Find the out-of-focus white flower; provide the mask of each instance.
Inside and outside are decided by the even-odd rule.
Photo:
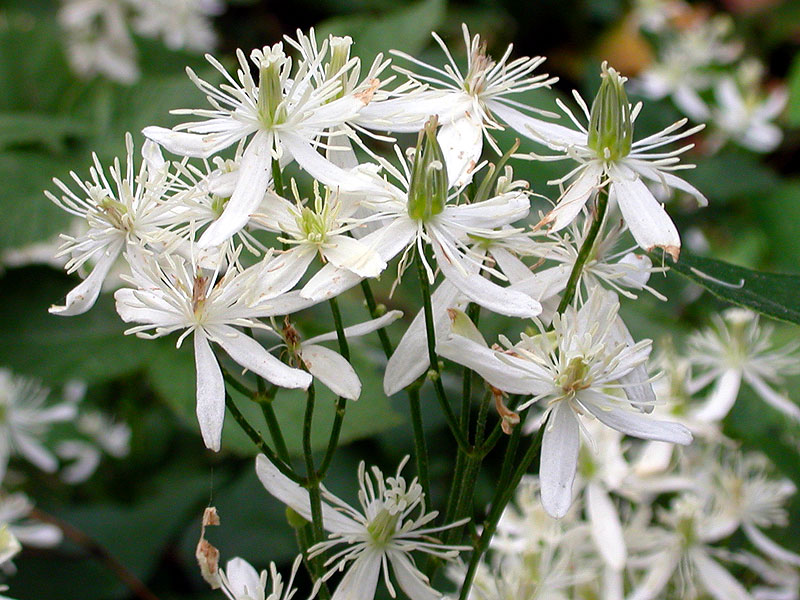
[[[222,14],[225,6],[223,0],[127,0],[134,11],[132,26],[137,33],[145,37],[161,37],[167,47],[173,50],[184,49],[195,51],[207,51],[216,47],[217,37],[208,18]]]
[[[245,225],[262,200],[272,174],[273,160],[285,165],[293,159],[314,178],[332,187],[347,188],[348,173],[318,153],[319,139],[333,129],[352,121],[370,101],[379,81],[341,96],[343,79],[359,65],[358,59],[351,59],[343,64],[322,83],[315,85],[319,69],[327,55],[328,45],[326,40],[315,56],[299,60],[297,68],[293,70],[293,61],[285,54],[281,43],[251,51],[249,62],[241,50],[237,51],[239,66],[235,80],[213,56],[205,57],[226,78],[226,83],[216,87],[202,80],[193,71],[188,70],[190,78],[206,96],[214,109],[190,109],[175,111],[180,114],[197,116],[205,120],[184,123],[172,129],[151,126],[144,129],[144,134],[170,151],[183,156],[206,158],[250,136],[242,156],[237,182],[220,218],[206,229],[198,242],[202,249],[222,244]],[[251,61],[257,68],[259,73],[257,81],[251,74]]]
[[[22,547],[20,543],[10,530],[7,524],[2,524],[0,527],[0,567],[5,565],[17,554],[21,551]],[[4,591],[8,588],[5,586],[1,586],[0,591]]]
[[[28,518],[34,506],[33,502],[23,493],[15,493],[6,495],[0,495],[0,522],[8,527],[8,532],[14,536],[22,545],[40,548],[54,547],[62,541],[62,531],[56,526],[48,523],[44,523]]]
[[[270,574],[264,569],[260,574],[244,559],[237,557],[228,561],[224,570],[219,570],[222,590],[229,600],[291,600],[297,590],[293,587],[295,577],[302,560],[302,555],[298,555],[293,563],[288,582],[284,582],[274,563],[270,562]],[[272,590],[267,596],[266,589],[269,578],[272,582]]]
[[[64,30],[69,60],[72,67],[82,77],[91,77],[98,74],[122,83],[130,84],[138,80],[140,74],[137,62],[137,53],[127,25],[127,14],[128,8],[126,0],[62,0],[62,5],[58,15],[59,22]]]
[[[471,38],[467,25],[462,25],[465,46],[469,52],[466,74],[462,73],[444,42],[436,33],[431,34],[447,56],[448,64],[440,69],[399,51],[391,52],[430,72],[423,75],[398,67],[393,68],[423,85],[431,85],[435,88],[421,95],[391,101],[384,106],[376,106],[374,110],[384,110],[393,103],[403,105],[406,110],[418,115],[419,121],[417,128],[429,115],[438,114],[441,126],[438,136],[447,168],[450,184],[459,187],[469,183],[480,160],[484,137],[499,155],[503,154],[490,134],[490,130],[503,130],[505,124],[522,135],[541,143],[551,139],[561,142],[579,141],[580,135],[567,128],[535,118],[526,113],[545,113],[512,100],[510,96],[542,87],[548,87],[557,80],[545,74],[533,75],[533,71],[545,61],[543,57],[509,59],[514,48],[511,44],[497,62],[486,54],[486,45],[477,34]]]
[[[760,326],[757,315],[745,309],[733,308],[720,315],[712,314],[713,326],[692,335],[689,341],[689,357],[699,370],[698,383],[702,386],[714,384],[707,401],[698,409],[694,416],[700,421],[720,421],[727,415],[737,399],[742,382],[750,386],[762,400],[793,419],[800,420],[800,407],[785,395],[776,391],[773,386],[781,383],[783,376],[797,372],[796,344],[790,344],[776,349],[771,339],[773,329],[770,325]]]
[[[135,287],[119,289],[115,294],[117,311],[125,322],[142,323],[127,330],[126,334],[134,333],[139,337],[154,338],[185,329],[177,341],[179,346],[187,335],[193,334],[196,366],[197,415],[205,444],[208,448],[219,450],[225,410],[225,387],[222,372],[209,342],[216,343],[239,364],[278,386],[290,388],[307,388],[312,379],[308,373],[288,366],[273,356],[254,339],[238,331],[233,326],[270,329],[257,318],[290,313],[309,306],[310,302],[297,296],[286,295],[270,300],[270,305],[252,306],[241,299],[253,276],[253,270],[241,271],[234,266],[220,277],[218,272],[204,272],[179,256],[161,255],[160,260],[144,249],[127,254],[133,275],[127,280]]]
[[[708,110],[699,93],[713,86],[715,78],[711,70],[715,66],[729,64],[739,56],[742,50],[742,43],[727,40],[734,25],[729,15],[718,14],[710,18],[695,17],[689,25],[677,31],[667,41],[656,62],[641,74],[632,84],[634,91],[646,97],[655,100],[670,96],[677,107],[688,117],[697,121],[703,121]]]
[[[633,4],[633,11],[634,17],[639,27],[646,31],[656,33],[662,33],[666,32],[671,21],[686,14],[691,10],[688,4],[680,0],[635,0]]]
[[[473,369],[496,388],[512,393],[532,396],[517,408],[521,410],[535,402],[546,402],[548,417],[543,437],[540,472],[543,506],[554,517],[564,516],[572,503],[572,485],[576,470],[580,445],[579,415],[592,415],[607,426],[632,436],[684,444],[691,443],[692,435],[683,425],[651,419],[631,409],[623,399],[623,389],[630,404],[647,411],[653,398],[646,371],[626,380],[635,370],[644,365],[650,350],[650,340],[631,344],[620,335],[617,322],[618,301],[615,294],[599,289],[590,292],[588,301],[579,311],[572,307],[554,319],[552,332],[532,336],[522,335],[522,340],[513,346],[506,338],[501,338],[507,350],[491,350],[471,322],[466,323],[447,340],[440,343],[441,355]],[[641,387],[649,389],[649,393],[642,393]]]
[[[360,512],[325,489],[322,508],[323,526],[331,534],[328,540],[318,543],[310,549],[310,556],[318,555],[342,545],[346,546],[331,556],[324,564],[331,569],[322,577],[325,581],[337,572],[347,569],[333,596],[333,600],[366,599],[373,598],[381,572],[390,596],[396,597],[395,589],[389,577],[390,566],[400,590],[413,600],[437,600],[442,596],[430,586],[428,579],[415,565],[411,555],[415,551],[429,554],[444,559],[454,559],[459,551],[469,547],[444,545],[430,535],[463,524],[466,520],[438,527],[425,527],[438,516],[438,512],[426,512],[424,493],[416,478],[409,483],[400,474],[407,461],[408,456],[401,463],[395,475],[387,478],[374,466],[368,474],[363,462],[358,466]],[[261,454],[256,459],[256,473],[269,493],[310,521],[312,518],[308,491],[288,479]]]
[[[107,275],[124,249],[143,244],[159,234],[160,228],[176,220],[171,207],[162,200],[169,183],[169,168],[161,156],[158,145],[147,141],[142,148],[142,161],[138,174],[134,169],[133,143],[131,135],[126,134],[127,159],[124,173],[117,159],[109,171],[113,185],[109,182],[97,156],[93,155],[94,166],[90,168],[91,181],[83,181],[74,173],[70,173],[80,189],[77,194],[58,179],[53,180],[64,194],[60,199],[50,192],[45,192],[48,198],[65,211],[86,221],[87,229],[76,235],[62,234],[63,243],[59,253],[70,257],[66,265],[67,272],[74,272],[91,260],[96,262],[91,272],[82,282],[67,294],[65,306],[51,306],[50,312],[64,316],[78,315],[88,311],[95,303]]]
[[[52,424],[72,420],[77,412],[75,406],[69,403],[62,403],[49,406],[44,405],[49,392],[35,382],[20,376],[15,376],[7,369],[0,369],[0,482],[4,478],[10,457],[15,454],[23,457],[44,471],[55,472],[58,467],[58,461],[43,444],[43,439]]]
[[[553,160],[572,159],[580,164],[564,177],[548,183],[562,185],[571,182],[560,198],[557,206],[544,217],[539,225],[549,227],[551,231],[561,230],[575,219],[595,191],[607,186],[610,201],[618,206],[626,223],[638,245],[648,251],[660,246],[677,261],[681,243],[678,231],[664,209],[644,182],[646,180],[689,193],[703,206],[708,202],[698,190],[672,172],[692,167],[679,164],[679,155],[691,148],[691,144],[670,152],[651,151],[685,138],[702,129],[702,125],[676,133],[686,122],[685,118],[655,134],[634,142],[633,133],[635,120],[641,108],[641,103],[632,108],[628,102],[623,85],[626,80],[604,62],[601,86],[590,110],[578,94],[574,94],[588,121],[588,129],[581,124],[563,103],[558,103],[569,115],[582,134],[581,141],[563,145],[563,156],[547,157]]]

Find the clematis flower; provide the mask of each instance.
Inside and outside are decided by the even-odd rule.
[[[236,51],[240,66],[235,80],[213,56],[205,57],[225,78],[227,83],[216,87],[199,78],[191,69],[187,70],[190,78],[207,96],[214,110],[200,109],[179,110],[177,114],[195,115],[206,120],[180,124],[171,130],[159,127],[146,127],[142,133],[170,151],[183,156],[207,158],[244,139],[250,138],[243,152],[236,185],[221,217],[204,231],[198,243],[201,248],[217,246],[241,229],[261,202],[271,177],[273,160],[285,165],[293,159],[314,178],[333,187],[346,187],[348,174],[317,152],[320,137],[327,136],[330,130],[355,118],[361,108],[368,104],[379,82],[367,83],[342,96],[342,81],[358,64],[357,58],[347,61],[319,85],[315,85],[315,78],[327,54],[328,44],[326,40],[312,60],[301,59],[293,72],[293,61],[284,53],[282,43],[251,51],[249,62],[241,50]],[[258,82],[250,74],[250,61],[259,69]]]
[[[537,142],[552,140],[559,142],[579,142],[580,135],[566,127],[535,118],[528,113],[549,114],[511,99],[513,95],[544,87],[548,88],[558,79],[544,74],[532,75],[533,71],[545,61],[543,57],[509,59],[514,48],[511,44],[497,62],[486,54],[486,45],[477,34],[471,38],[467,26],[462,24],[464,42],[468,52],[468,63],[466,73],[462,73],[443,40],[435,32],[431,34],[447,56],[447,63],[442,70],[400,51],[391,52],[426,70],[427,74],[418,74],[405,68],[393,67],[419,84],[434,86],[431,90],[407,99],[394,100],[364,111],[367,115],[373,110],[386,110],[394,103],[403,105],[407,112],[419,114],[419,120],[416,129],[432,114],[438,114],[441,126],[438,135],[449,177],[450,186],[460,187],[470,182],[482,152],[484,138],[499,155],[503,154],[489,132],[510,127],[520,134]],[[392,131],[409,130],[392,127]]]
[[[781,383],[783,374],[790,374],[797,371],[796,344],[791,344],[778,348],[771,342],[772,326],[760,326],[757,315],[744,309],[733,308],[724,312],[722,316],[716,314],[712,315],[713,326],[692,335],[689,341],[689,357],[699,370],[696,383],[698,390],[713,383],[713,387],[706,402],[695,411],[694,418],[704,422],[720,421],[728,414],[736,401],[743,381],[765,402],[794,420],[800,420],[800,408],[784,394],[777,392],[772,385]]]
[[[124,173],[117,159],[110,170],[112,187],[97,156],[93,155],[94,166],[90,170],[91,181],[83,181],[74,173],[70,173],[81,190],[76,193],[58,179],[53,180],[64,194],[60,199],[48,191],[44,192],[50,200],[68,213],[85,220],[88,228],[75,235],[61,234],[63,241],[58,256],[69,256],[66,267],[68,273],[74,272],[90,261],[95,262],[91,273],[67,295],[65,305],[51,307],[49,312],[63,316],[71,316],[85,313],[95,304],[105,279],[117,259],[126,248],[144,243],[160,235],[160,227],[167,226],[176,219],[171,207],[162,201],[170,183],[169,167],[162,157],[158,145],[148,141],[142,147],[142,161],[138,174],[134,170],[133,142],[130,134],[126,134],[126,168]]]
[[[16,539],[25,547],[50,548],[58,545],[62,539],[62,532],[60,528],[52,524],[28,518],[35,505],[24,493],[18,493],[0,495],[0,524]]]
[[[543,505],[551,516],[564,517],[572,502],[572,486],[576,471],[580,446],[580,415],[590,415],[611,428],[635,437],[687,444],[691,442],[691,432],[680,424],[656,420],[631,410],[616,391],[625,391],[629,403],[645,411],[652,396],[649,379],[635,376],[635,370],[643,366],[650,352],[650,340],[641,341],[631,345],[620,336],[617,324],[618,301],[615,294],[596,288],[579,311],[570,306],[563,315],[555,315],[552,332],[531,337],[523,334],[520,342],[514,345],[502,337],[506,351],[490,349],[472,323],[462,318],[451,337],[438,345],[442,355],[477,372],[493,386],[506,392],[532,396],[518,407],[520,411],[536,402],[546,402],[548,417],[542,443],[540,473]]]
[[[219,451],[225,410],[225,387],[222,372],[209,342],[215,342],[237,363],[280,387],[306,389],[313,379],[307,372],[288,366],[273,356],[255,340],[237,330],[234,326],[272,330],[258,318],[295,312],[312,304],[296,295],[287,294],[272,300],[269,305],[251,306],[242,300],[242,293],[253,277],[253,270],[240,271],[235,265],[220,277],[218,272],[204,272],[179,256],[162,255],[159,259],[145,250],[127,254],[133,275],[126,280],[134,287],[120,289],[115,294],[117,312],[126,323],[142,323],[128,329],[125,333],[153,339],[180,330],[185,330],[177,340],[178,347],[188,335],[193,334],[196,372],[197,414],[203,439],[207,447]]]
[[[36,382],[20,376],[15,376],[7,369],[0,369],[0,482],[4,479],[9,460],[12,455],[19,455],[46,472],[56,472],[59,462],[43,444],[43,439],[53,424],[73,419],[77,411],[74,405],[66,402],[49,406],[45,404],[49,392]]]
[[[244,559],[237,557],[228,561],[224,570],[219,570],[221,589],[229,600],[290,600],[297,591],[294,587],[294,579],[302,561],[302,556],[298,556],[293,563],[288,582],[284,582],[274,563],[270,562],[270,572],[263,570],[260,574]],[[266,588],[269,578],[272,582],[272,591],[267,595]]]
[[[382,189],[381,197],[364,200],[376,220],[380,218],[381,228],[361,238],[360,243],[376,249],[382,259],[387,262],[399,253],[404,253],[398,268],[400,275],[407,265],[410,253],[416,251],[424,258],[424,243],[431,245],[438,267],[447,279],[468,298],[492,311],[512,316],[530,317],[539,314],[541,306],[531,297],[493,283],[479,273],[488,269],[483,264],[483,256],[478,256],[468,248],[472,236],[483,238],[500,238],[513,232],[501,228],[527,215],[530,204],[525,192],[516,189],[479,202],[464,204],[454,203],[460,190],[451,190],[435,133],[436,118],[429,121],[420,137],[411,166],[401,157],[403,171],[382,160],[383,166],[398,183],[392,183],[375,173],[363,173],[366,189]],[[303,296],[319,300],[334,296],[357,284],[363,278],[350,271],[328,264],[308,282],[301,292]],[[435,279],[433,269],[426,263],[427,276],[432,285]]]
[[[329,569],[322,579],[327,580],[337,572],[347,569],[334,592],[333,600],[368,600],[373,599],[381,573],[390,595],[396,598],[396,591],[389,577],[390,566],[400,590],[413,600],[439,600],[442,595],[430,586],[428,579],[415,565],[411,555],[416,551],[447,560],[455,558],[458,552],[469,547],[445,545],[432,538],[432,534],[463,524],[467,519],[440,527],[426,527],[439,513],[426,511],[424,493],[416,479],[409,482],[400,474],[407,461],[407,456],[400,464],[395,475],[387,478],[374,466],[369,474],[362,461],[358,468],[360,511],[323,489],[323,526],[330,534],[329,539],[310,548],[309,556],[313,557],[342,545],[346,546],[330,557],[325,564]],[[312,519],[308,491],[287,478],[262,455],[256,458],[256,473],[268,492],[309,521]]]
[[[575,219],[595,191],[607,187],[610,200],[618,206],[626,223],[638,245],[648,251],[660,246],[677,261],[681,243],[677,229],[662,206],[645,184],[644,179],[683,191],[695,197],[702,206],[707,204],[705,197],[695,188],[671,172],[692,167],[678,164],[680,154],[692,148],[691,144],[670,152],[650,152],[656,149],[692,135],[705,126],[700,125],[675,134],[686,122],[686,118],[655,134],[634,142],[633,131],[635,120],[641,108],[641,103],[631,108],[623,87],[625,79],[603,62],[601,86],[590,110],[576,92],[575,97],[589,122],[588,128],[581,125],[570,110],[559,102],[583,135],[581,142],[562,145],[564,155],[547,158],[555,160],[572,159],[580,164],[565,176],[548,183],[561,185],[570,182],[556,206],[541,221],[538,226],[548,226],[551,231],[560,231]]]

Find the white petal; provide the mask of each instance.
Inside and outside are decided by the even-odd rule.
[[[488,105],[492,112],[504,121],[517,132],[526,137],[542,144],[551,145],[558,147],[586,144],[587,137],[584,133],[570,129],[561,125],[540,120],[525,114],[496,100],[489,100]]]
[[[624,219],[638,245],[649,252],[657,247],[662,248],[676,260],[679,254],[681,242],[677,229],[661,203],[656,200],[652,193],[636,174],[630,171],[614,170],[612,188]]]
[[[264,263],[258,267],[260,272],[254,284],[253,297],[259,304],[289,291],[305,274],[315,257],[315,252],[311,247],[296,246]]]
[[[580,441],[579,425],[576,417],[569,405],[561,400],[553,409],[546,424],[542,442],[540,469],[541,495],[543,509],[554,518],[561,518],[566,515],[572,503],[572,487],[576,471]]]
[[[94,305],[102,288],[103,283],[108,273],[119,255],[124,242],[121,240],[102,250],[102,254],[89,275],[77,286],[67,294],[65,306],[51,306],[48,312],[62,316],[72,316],[85,313]]]
[[[743,522],[742,527],[743,531],[756,548],[771,558],[800,568],[800,555],[799,555],[784,548],[769,538],[754,525],[748,522]]]
[[[681,178],[669,172],[655,169],[643,161],[636,161],[635,168],[638,173],[644,177],[658,184],[666,185],[667,187],[677,189],[687,193],[694,197],[700,206],[708,206],[708,199],[696,188]]]
[[[474,123],[470,115],[466,115],[446,123],[440,127],[437,138],[442,150],[446,165],[449,183],[450,187],[460,187],[469,183],[472,179],[474,170],[479,161],[482,150],[483,134],[480,123]]]
[[[428,359],[426,330],[424,314],[421,310],[415,317],[403,336],[389,360],[385,370],[383,386],[386,395],[392,395],[405,388],[428,370],[430,363]],[[437,339],[447,334],[449,318],[446,309],[455,305],[460,292],[451,284],[444,280],[434,291],[431,298],[434,320],[434,329]]]
[[[358,240],[344,235],[338,235],[333,237],[323,250],[323,256],[336,267],[343,268],[353,272],[363,278],[378,277],[385,269],[387,264],[376,251]]]
[[[35,523],[37,524],[13,525],[10,528],[14,536],[25,546],[29,546],[41,548],[50,548],[58,545],[61,541],[63,537],[61,529],[54,525],[42,523]]]
[[[284,475],[262,454],[256,457],[256,473],[263,486],[273,496],[299,514],[308,521],[312,520],[308,491],[292,481]],[[322,502],[323,524],[326,531],[345,534],[363,532],[363,526]]]
[[[574,181],[570,185],[560,199],[555,208],[545,215],[539,225],[548,225],[551,231],[559,231],[571,223],[584,207],[592,192],[598,187],[603,171],[602,165],[595,163],[589,163]]]
[[[624,568],[627,558],[627,553],[622,528],[617,510],[607,492],[597,483],[592,481],[588,483],[585,491],[587,511],[591,527],[591,533],[596,546],[608,567],[616,571],[620,571]]]
[[[225,386],[221,370],[204,333],[198,330],[194,335],[195,364],[196,372],[196,411],[201,432],[206,447],[219,452],[225,411]]]
[[[374,600],[378,580],[381,570],[381,562],[382,552],[371,548],[367,547],[349,567],[339,583],[333,595],[331,600]]]
[[[50,452],[35,439],[25,434],[19,433],[14,436],[13,442],[19,452],[29,461],[44,471],[52,473],[56,471],[58,467],[58,461]]]
[[[234,193],[226,205],[220,217],[205,230],[198,241],[199,248],[208,248],[220,245],[244,227],[263,199],[271,176],[271,135],[260,131],[249,143],[242,157],[238,171],[239,175]]]
[[[664,473],[668,468],[671,462],[674,449],[674,445],[666,442],[649,441],[643,445],[633,468],[634,473],[639,477],[647,477]]]
[[[435,590],[429,585],[427,577],[420,571],[415,566],[406,553],[395,550],[390,550],[387,554],[396,579],[399,586],[410,600],[440,600],[443,596]]]
[[[336,352],[325,347],[312,344],[301,344],[301,355],[303,362],[310,373],[338,396],[353,400],[357,400],[361,392],[361,383],[354,369],[346,359]]]
[[[656,399],[645,361],[635,367],[629,372],[619,377],[619,383],[625,386],[623,389],[628,399],[634,407],[645,412],[652,412]],[[623,344],[628,347],[634,346],[635,342],[621,317],[617,315],[609,331],[608,340],[616,344]]]
[[[446,206],[443,215],[442,220],[459,226],[464,229],[475,229],[482,230],[504,226],[523,218],[527,217],[530,209],[530,200],[526,194],[517,192],[511,192],[472,204],[463,204]]]
[[[690,550],[690,556],[694,565],[697,576],[709,594],[716,600],[752,600],[750,595],[740,583],[723,567],[708,555],[707,551],[697,548]]]
[[[504,248],[498,246],[490,249],[492,257],[496,262],[499,268],[508,279],[511,284],[517,283],[531,279],[534,274],[526,264],[516,256]]]
[[[225,572],[231,591],[235,598],[258,598],[262,596],[264,590],[261,583],[259,574],[254,567],[242,558],[237,557],[230,560],[226,563]],[[261,590],[261,595],[256,591]]]
[[[273,356],[255,340],[227,325],[208,327],[209,333],[214,333],[214,339],[231,358],[242,366],[278,386],[293,389],[299,388],[307,389],[313,379],[309,374],[299,369],[290,367]]]
[[[742,374],[741,370],[737,369],[726,369],[719,377],[716,382],[709,398],[697,411],[694,416],[698,420],[706,422],[716,422],[722,420],[729,412],[733,406],[736,400],[740,389]]]
[[[380,317],[345,328],[343,331],[347,339],[363,336],[383,328],[397,320],[403,316],[403,312],[398,310],[392,310]],[[314,337],[305,340],[304,344],[309,344],[327,341],[338,340],[338,333],[334,331]]]
[[[796,420],[800,420],[800,408],[787,397],[774,391],[770,386],[765,383],[761,377],[745,372],[744,376],[745,380],[757,393],[762,399],[773,407]]]
[[[661,597],[660,594],[669,582],[679,563],[681,556],[681,552],[671,549],[656,556],[650,561],[652,567],[647,573],[641,582],[639,586],[635,588],[632,594],[628,596],[627,600],[654,600]]]
[[[175,131],[161,127],[150,126],[144,128],[142,132],[146,137],[156,142],[172,153],[182,156],[201,158],[207,158],[231,145],[251,133],[254,129],[246,127],[230,131],[210,134],[200,134]]]
[[[622,433],[635,437],[686,445],[690,444],[693,438],[691,432],[680,423],[658,420],[648,416],[614,407],[600,407],[587,401],[582,405],[590,411],[597,419],[606,425]]]
[[[300,167],[309,173],[312,177],[334,190],[339,190],[347,192],[355,192],[368,191],[369,187],[363,180],[351,172],[340,168],[316,151],[308,141],[295,134],[288,134],[282,133],[280,137],[281,142],[291,154]]]

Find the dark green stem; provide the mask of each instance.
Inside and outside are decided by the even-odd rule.
[[[368,280],[365,279],[361,281],[361,286],[370,315],[374,319],[380,317],[377,304],[370,286]],[[393,353],[393,347],[384,328],[382,328],[377,331],[386,359],[390,358]]]
[[[592,223],[580,249],[575,263],[571,272],[563,295],[557,309],[557,314],[562,314],[570,304],[576,292],[579,281],[583,271],[584,266],[590,255],[596,239],[602,225],[607,208],[608,200],[608,194],[605,187],[598,192],[595,219]]]

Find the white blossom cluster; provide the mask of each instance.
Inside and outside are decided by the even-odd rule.
[[[65,43],[70,64],[76,73],[86,78],[99,75],[124,84],[131,84],[139,79],[138,54],[132,32],[147,38],[159,38],[171,50],[185,49],[196,53],[213,49],[218,39],[209,19],[220,14],[224,11],[224,0],[62,0],[58,18],[65,35]]]
[[[713,130],[706,143],[706,152],[713,153],[730,140],[755,152],[770,153],[781,143],[783,135],[779,127],[772,122],[782,113],[788,102],[788,91],[780,84],[767,89],[763,87],[764,67],[757,58],[742,56],[744,44],[733,37],[733,22],[728,14],[709,14],[705,8],[694,8],[681,0],[638,0],[634,12],[639,26],[655,42],[657,57],[632,83],[639,94],[650,99],[670,98],[680,111],[695,122],[712,124]]]
[[[315,380],[346,400],[359,399],[362,382],[347,358],[323,343],[369,334],[396,322],[403,314],[393,310],[329,334],[303,340],[290,317],[379,276],[396,282],[414,262],[428,303],[411,322],[385,368],[384,389],[390,395],[409,387],[440,367],[429,360],[434,353],[474,371],[489,384],[505,431],[543,429],[538,481],[541,503],[528,507],[545,527],[536,529],[537,568],[555,592],[527,597],[570,597],[562,588],[597,584],[595,569],[602,568],[610,587],[631,589],[634,599],[656,598],[675,575],[691,594],[721,580],[737,591],[708,546],[725,536],[685,527],[706,527],[704,510],[717,510],[717,491],[673,485],[668,491],[682,494],[669,511],[649,507],[667,481],[686,479],[696,464],[688,453],[677,474],[666,474],[675,444],[686,445],[728,413],[741,384],[749,385],[771,405],[797,411],[793,403],[772,388],[784,370],[757,327],[719,321],[717,330],[697,337],[697,388],[714,390],[694,420],[669,410],[673,398],[660,397],[648,366],[651,340],[635,341],[619,314],[619,296],[633,298],[647,290],[650,275],[667,267],[654,265],[647,252],[678,261],[682,241],[674,223],[648,186],[683,192],[706,204],[704,195],[676,174],[691,143],[668,147],[700,132],[702,125],[685,129],[686,119],[640,139],[634,128],[643,105],[628,103],[624,78],[604,62],[600,89],[591,106],[575,93],[578,112],[559,101],[564,118],[521,101],[523,92],[552,85],[554,79],[538,72],[542,58],[512,58],[511,47],[496,61],[464,27],[468,64],[463,71],[441,39],[434,34],[448,61],[440,68],[398,52],[400,67],[379,55],[368,67],[350,55],[350,37],[317,40],[313,31],[249,52],[238,51],[235,73],[207,55],[224,82],[214,86],[189,70],[189,77],[207,97],[209,107],[175,110],[188,120],[172,129],[145,127],[146,140],[138,153],[129,134],[125,158],[106,167],[95,157],[87,177],[75,174],[48,198],[84,223],[61,239],[67,271],[88,274],[51,312],[68,317],[92,309],[111,270],[122,260],[125,286],[115,291],[116,309],[131,334],[150,339],[177,333],[177,346],[190,337],[195,359],[197,419],[206,448],[220,451],[232,362],[278,388],[310,389]],[[400,590],[414,600],[441,598],[420,562],[450,560],[471,547],[438,541],[470,519],[439,523],[420,481],[403,476],[404,461],[392,477],[360,465],[358,509],[322,487],[319,498],[286,474],[286,464],[264,454],[255,462],[258,475],[268,492],[330,536],[313,544],[304,558],[323,564],[315,589],[335,583],[334,599],[372,598],[381,580],[392,597]],[[291,597],[294,571],[286,587],[275,569],[261,575],[239,558],[210,579],[233,600]],[[509,160],[567,160],[562,176],[552,182],[555,204],[532,209],[530,183],[515,179]],[[468,305],[517,319],[523,333],[487,341],[470,317]],[[502,148],[494,134],[509,128],[532,148]],[[631,500],[630,522],[615,513],[611,493]],[[636,465],[621,435],[647,440]],[[395,143],[394,133],[417,132],[417,145],[406,151]],[[505,524],[494,544],[523,544]],[[641,478],[634,472],[656,458],[667,462]],[[751,529],[779,522],[747,517]],[[392,146],[388,156],[375,152],[375,141]],[[665,543],[639,548],[653,534]],[[584,509],[591,524],[583,525],[576,516]],[[518,424],[525,410],[538,415]],[[503,579],[516,567],[499,567]]]

